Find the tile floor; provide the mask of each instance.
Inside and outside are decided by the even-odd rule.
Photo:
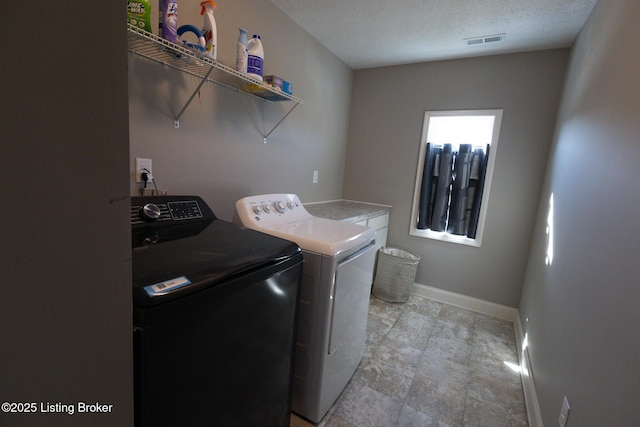
[[[528,425],[520,376],[510,366],[517,368],[518,362],[513,323],[413,295],[406,304],[387,303],[373,296],[370,304],[367,346],[363,360],[348,385],[318,426],[325,427],[385,427],[389,426],[440,427],[519,427]],[[292,413],[291,427],[306,427],[314,425]]]

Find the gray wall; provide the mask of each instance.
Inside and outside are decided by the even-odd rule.
[[[569,53],[567,49],[534,52],[390,67],[355,71],[351,118],[344,184],[344,198],[392,205],[388,244],[414,252],[421,257],[415,282],[513,307],[518,305],[536,207],[554,127],[557,109]],[[416,237],[408,235],[424,112],[428,110],[483,109],[504,108],[500,138],[481,249]]]
[[[527,335],[534,379],[545,425],[556,425],[563,396],[567,395],[572,411],[567,426],[637,426],[640,414],[637,398],[640,394],[640,337],[638,333],[640,292],[638,281],[640,274],[639,240],[640,193],[638,189],[640,152],[640,59],[638,55],[640,35],[640,3],[635,0],[600,0],[578,39],[573,51],[552,150],[538,212],[520,308],[524,330]],[[554,202],[553,263],[545,265],[548,241],[546,226],[549,201],[552,193]]]
[[[297,193],[304,202],[334,199],[341,197],[350,103],[352,70],[293,22],[270,2],[250,0],[220,3],[215,14],[219,37],[218,61],[229,66],[235,66],[235,49],[239,26],[261,36],[265,51],[265,74],[277,74],[294,84],[294,95],[304,100],[273,133],[265,145],[259,131],[268,130],[292,107],[290,102],[268,104],[216,84],[206,84],[181,118],[179,129],[175,129],[173,118],[197,86],[197,79],[135,57],[129,58],[130,110],[130,194],[137,194],[140,188],[134,181],[135,157],[152,158],[154,174],[160,189],[167,189],[173,194],[199,194],[207,201],[219,217],[229,220],[232,216],[236,200],[247,195],[277,192]],[[180,3],[179,22],[202,25],[199,4]],[[313,170],[319,170],[319,183],[312,184]]]
[[[113,405],[111,414],[0,414],[0,425],[7,426],[128,426],[133,422],[132,384],[131,285],[128,168],[128,136],[125,10],[121,2],[85,2],[67,7],[52,6],[51,2],[35,1],[26,6],[19,2],[3,2],[3,30],[12,36],[0,39],[2,100],[0,119],[0,189],[2,213],[0,224],[0,348],[0,402],[36,402],[39,411],[41,402],[76,404],[80,401]]]

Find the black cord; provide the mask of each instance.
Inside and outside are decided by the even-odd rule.
[[[147,168],[143,168],[143,172],[141,175],[144,182],[144,188],[146,188],[146,185],[149,178],[148,179],[148,175],[151,175],[151,173]],[[155,178],[152,177],[151,179],[154,185],[156,195],[160,195],[158,189]]]

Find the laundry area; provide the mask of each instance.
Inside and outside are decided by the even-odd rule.
[[[633,425],[640,417],[635,400],[640,386],[634,375],[640,350],[637,333],[619,329],[640,322],[637,306],[637,228],[628,223],[640,210],[637,188],[639,69],[634,41],[639,39],[640,4],[633,0],[557,0],[533,4],[495,0],[391,3],[258,0],[133,0],[126,2],[89,2],[81,7],[9,3],[3,8],[7,35],[0,43],[5,56],[0,168],[5,215],[0,223],[0,268],[4,278],[0,301],[0,399],[1,426],[162,426],[166,425],[283,426],[575,426]]]

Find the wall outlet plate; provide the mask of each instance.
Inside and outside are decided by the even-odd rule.
[[[139,183],[143,182],[142,177],[141,176],[145,169],[149,170],[148,175],[149,182],[152,178],[152,160],[150,159],[136,158],[136,168],[135,172],[136,178],[136,182]]]

